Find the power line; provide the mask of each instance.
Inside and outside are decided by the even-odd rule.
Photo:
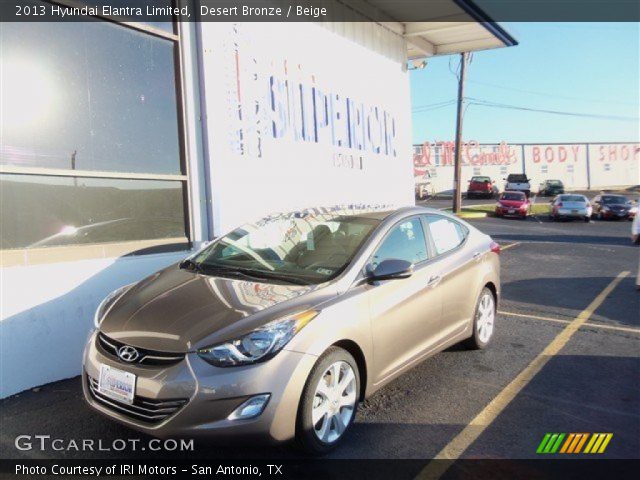
[[[635,117],[596,114],[588,113],[541,109],[523,106],[495,102],[469,97],[466,99],[470,100],[469,104],[494,108],[499,108],[534,112],[576,117],[624,121],[638,122],[639,119]]]
[[[605,103],[609,104],[613,103],[616,104],[632,106],[637,106],[637,103],[588,98],[582,97],[577,97],[554,94],[544,92],[529,90],[486,82],[474,80],[468,80],[468,82],[480,85],[506,90],[534,95],[551,98],[556,98],[570,100],[589,102]]]
[[[455,103],[455,99],[448,100],[431,104],[417,106],[411,109],[413,113],[420,113],[447,106]]]

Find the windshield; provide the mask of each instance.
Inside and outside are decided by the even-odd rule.
[[[378,224],[379,220],[357,216],[329,214],[306,214],[305,213],[266,218],[254,224],[249,224],[235,230],[220,239],[191,259],[195,268],[204,273],[236,276],[240,275],[248,277],[292,283],[309,284],[322,283],[335,277],[346,268],[364,241]]]
[[[562,186],[562,182],[558,180],[549,180],[547,181],[548,185],[553,186]]]
[[[508,192],[502,194],[501,200],[508,200],[521,201],[525,199],[525,197],[524,193]]]
[[[587,203],[587,198],[580,195],[564,195],[559,197],[560,200],[564,202],[572,202]]]
[[[626,197],[622,196],[614,195],[603,195],[601,201],[604,204],[625,204],[629,201]]]
[[[490,177],[484,176],[475,176],[470,180],[473,182],[477,182],[486,183],[490,182]]]

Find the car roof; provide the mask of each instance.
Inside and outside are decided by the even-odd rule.
[[[336,217],[359,218],[373,220],[381,222],[391,217],[400,217],[416,214],[421,214],[430,213],[444,215],[448,213],[434,208],[419,206],[411,206],[395,207],[386,206],[377,208],[365,206],[366,207],[316,207],[293,211],[277,213],[263,218],[268,219],[287,218],[298,217],[302,218],[307,215],[315,216],[318,215],[327,215],[327,217]]]

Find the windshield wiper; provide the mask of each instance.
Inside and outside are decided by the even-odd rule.
[[[179,268],[191,271],[200,273],[202,270],[202,268],[200,264],[188,258],[184,260],[179,264]]]
[[[276,274],[264,271],[251,270],[242,268],[217,265],[213,265],[201,264],[200,267],[201,268],[200,273],[210,274],[221,273],[224,275],[247,278],[252,280],[259,279],[270,279],[302,285],[309,285],[310,283],[300,278],[284,275]]]

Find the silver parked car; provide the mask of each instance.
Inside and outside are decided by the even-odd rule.
[[[205,435],[225,440],[255,438],[279,442],[295,439],[308,451],[321,454],[337,445],[352,424],[359,402],[426,358],[460,341],[475,349],[487,347],[494,335],[496,306],[500,295],[499,246],[491,238],[458,218],[436,210],[412,207],[386,211],[319,209],[272,216],[237,229],[181,262],[112,293],[101,304],[95,315],[95,328],[84,353],[83,384],[85,398],[91,407],[114,420],[154,436]]]
[[[551,202],[551,207],[550,216],[551,220],[555,221],[563,219],[581,219],[586,222],[589,222],[592,214],[592,207],[587,196],[576,194],[562,194],[555,197]]]

